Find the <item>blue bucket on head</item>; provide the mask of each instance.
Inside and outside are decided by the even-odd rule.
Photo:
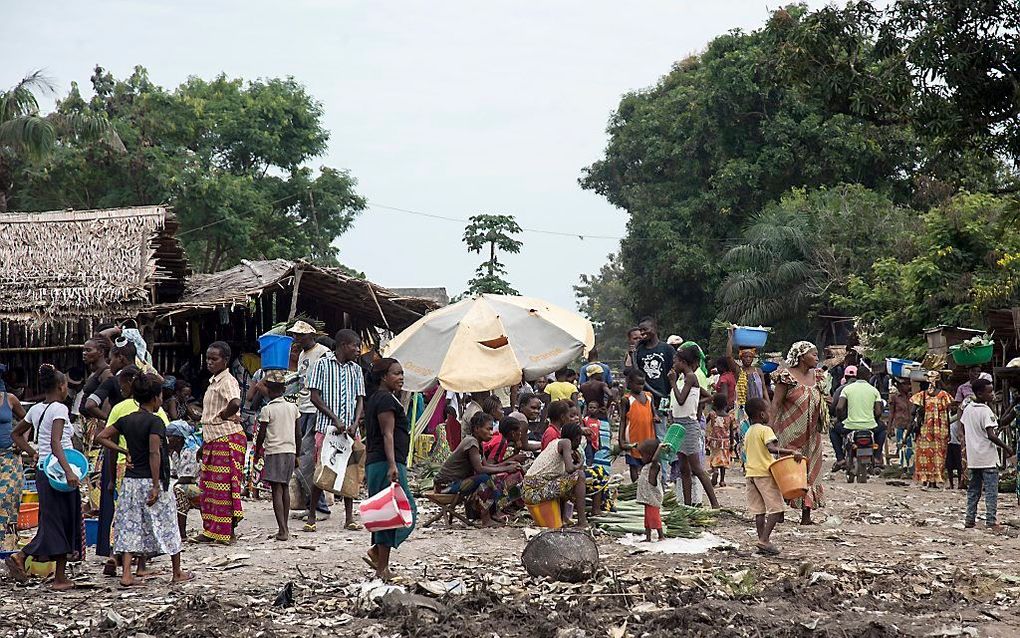
[[[745,348],[749,347],[758,348],[764,346],[768,340],[769,330],[766,328],[755,328],[742,326],[735,328],[733,335],[733,341],[736,346]]]
[[[764,373],[769,374],[774,373],[779,367],[779,363],[772,361],[767,361],[762,364],[761,368]]]
[[[261,358],[261,366],[263,370],[281,369],[285,370],[289,369],[290,357],[290,353],[293,341],[292,337],[284,335],[271,335],[267,334],[259,337],[259,351]]]

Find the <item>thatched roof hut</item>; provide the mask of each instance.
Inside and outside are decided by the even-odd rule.
[[[175,300],[182,293],[184,280],[191,273],[183,248],[175,236],[179,221],[163,206],[133,208],[0,214],[0,326],[0,360],[17,373],[32,379],[40,363],[50,362],[65,370],[82,364],[80,350],[84,341],[94,334],[100,324],[137,317],[140,311],[151,304]]]
[[[181,293],[183,280],[191,272],[182,247],[174,235],[178,227],[177,219],[162,206],[115,209],[0,214],[0,288],[0,321],[39,326],[61,321],[134,316],[144,306],[174,299]]]
[[[260,298],[274,294],[286,296],[292,312],[318,317],[328,323],[329,316],[336,316],[342,324],[386,328],[396,333],[439,305],[428,299],[402,296],[369,281],[348,275],[336,268],[327,268],[300,261],[275,259],[262,261],[244,260],[234,268],[211,274],[197,274],[188,279],[183,295],[176,302],[156,305],[149,311],[161,319],[191,316],[225,308],[248,307]],[[295,289],[298,293],[296,298],[292,293]],[[346,314],[347,320],[339,319]],[[287,319],[279,315],[278,320]]]
[[[193,365],[202,353],[202,345],[215,340],[223,340],[233,344],[238,352],[257,352],[257,338],[277,324],[298,317],[308,318],[319,325],[326,334],[332,336],[340,328],[352,328],[371,341],[377,341],[380,331],[399,332],[439,305],[428,299],[403,296],[369,281],[348,275],[339,269],[318,266],[307,262],[275,259],[262,261],[244,260],[240,265],[218,273],[194,275],[188,279],[185,289],[179,300],[150,307],[144,312],[144,320],[156,326],[158,341],[165,345],[164,353],[157,351],[162,369],[175,370],[189,360]]]

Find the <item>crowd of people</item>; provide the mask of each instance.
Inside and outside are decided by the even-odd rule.
[[[136,330],[108,327],[83,345],[83,375],[45,365],[38,371],[38,392],[29,411],[15,395],[0,386],[0,504],[8,538],[17,519],[25,457],[36,470],[40,517],[34,539],[5,560],[14,579],[26,580],[26,558],[55,562],[54,590],[71,588],[65,564],[85,555],[83,520],[87,512],[99,519],[96,553],[109,558],[103,571],[128,587],[153,574],[148,562],[156,555],[170,555],[174,582],[192,579],[180,561],[183,542],[233,544],[245,512],[242,497],[263,486],[271,496],[279,540],[289,540],[292,500],[298,494],[304,533],[316,533],[320,517],[330,514],[328,492],[344,502],[344,528],[358,530],[353,501],[400,484],[418,518],[408,476],[414,418],[427,419],[425,456],[437,466],[433,487],[436,494],[458,495],[470,517],[484,527],[499,525],[527,507],[533,514],[551,506],[562,520],[586,527],[589,516],[613,509],[621,478],[612,474],[617,454],[645,507],[646,540],[662,536],[661,506],[664,490],[672,487],[685,504],[719,507],[716,491],[727,487],[727,472],[740,465],[746,480],[748,510],[756,519],[759,552],[779,553],[769,536],[787,508],[799,510],[805,526],[826,502],[822,482],[824,435],[828,432],[839,470],[845,465],[843,438],[852,430],[873,429],[879,451],[894,437],[902,466],[912,466],[916,480],[927,487],[970,483],[965,523],[974,526],[981,492],[986,496],[986,524],[995,527],[999,448],[1014,453],[997,433],[1016,416],[1012,409],[999,424],[991,407],[992,387],[978,368],[953,396],[942,388],[942,372],[932,370],[916,392],[906,378],[884,383],[856,353],[830,369],[820,364],[818,348],[804,340],[791,345],[782,364],[767,374],[755,349],[735,347],[732,330],[725,352],[711,366],[699,344],[673,336],[661,341],[655,320],[647,317],[628,333],[629,347],[618,374],[593,351],[579,373],[567,368],[511,387],[461,396],[450,393],[425,417],[410,408],[400,363],[363,347],[358,333],[342,329],[331,340],[302,320],[286,328],[294,343],[289,369],[244,370],[227,342],[215,341],[204,350],[205,375],[195,375],[193,368],[160,375]],[[808,488],[803,497],[785,502],[768,469],[774,458],[789,455],[805,462]],[[365,561],[381,579],[390,577],[390,554],[412,533],[414,522],[407,528],[373,532]],[[349,436],[351,452],[341,490],[322,484],[323,448],[331,435]],[[98,480],[76,477],[67,455],[76,448],[97,458]],[[42,467],[51,457],[67,477],[68,492],[51,488]],[[188,513],[200,511],[202,531],[187,536]],[[671,427],[683,434],[666,456],[662,449]],[[431,403],[437,388],[419,399]]]

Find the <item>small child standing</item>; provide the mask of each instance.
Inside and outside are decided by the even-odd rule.
[[[770,473],[769,468],[773,461],[773,455],[783,456],[792,455],[799,464],[802,455],[796,450],[778,448],[778,439],[770,426],[769,404],[761,398],[754,398],[747,401],[746,410],[751,423],[744,440],[746,454],[745,475],[747,483],[747,496],[749,511],[754,516],[758,537],[757,546],[758,552],[767,555],[778,555],[781,551],[771,543],[770,536],[776,524],[782,520],[786,505],[777,483]]]
[[[965,483],[963,473],[964,469],[963,462],[962,443],[964,436],[963,429],[962,414],[972,404],[972,398],[967,396],[960,408],[961,412],[951,420],[949,430],[950,437],[946,452],[945,469],[950,489],[963,488]],[[954,487],[954,477],[957,481]]]
[[[290,505],[289,483],[300,457],[299,448],[301,437],[299,423],[300,414],[297,405],[282,398],[285,390],[286,370],[268,370],[264,379],[268,401],[258,414],[258,420],[261,425],[256,443],[256,450],[264,447],[265,459],[262,480],[270,484],[271,488],[274,512],[278,526],[277,540],[289,540],[288,520]]]
[[[652,542],[652,530],[657,531],[657,537],[660,542],[664,537],[662,526],[661,509],[664,493],[660,478],[661,466],[658,457],[661,447],[657,439],[651,438],[638,443],[638,451],[641,456],[642,465],[637,482],[637,489],[636,502],[644,506],[644,524],[646,536],[645,541]]]
[[[992,383],[983,378],[972,382],[973,402],[963,413],[961,420],[964,426],[967,449],[969,475],[967,505],[965,523],[965,528],[974,528],[976,523],[978,501],[983,487],[985,493],[986,517],[986,526],[991,529],[998,529],[997,520],[998,468],[999,460],[996,445],[1006,451],[1008,456],[1012,456],[1015,452],[994,433],[998,423],[994,413],[988,404],[993,398],[993,390]]]
[[[714,394],[713,399],[713,411],[709,413],[708,418],[707,444],[709,452],[709,464],[712,470],[712,486],[726,487],[725,477],[726,471],[729,467],[731,454],[731,439],[734,420],[733,416],[727,412],[727,397],[722,394]]]
[[[585,409],[585,416],[582,420],[582,430],[585,435],[586,440],[585,453],[587,466],[593,466],[595,462],[595,455],[598,451],[600,447],[600,423],[599,416],[602,411],[601,403],[596,400],[586,402]]]

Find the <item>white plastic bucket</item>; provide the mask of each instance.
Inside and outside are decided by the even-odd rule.
[[[393,483],[387,488],[361,502],[359,508],[361,521],[367,531],[374,532],[411,527],[413,521],[413,515],[409,500],[401,487],[398,483]]]

